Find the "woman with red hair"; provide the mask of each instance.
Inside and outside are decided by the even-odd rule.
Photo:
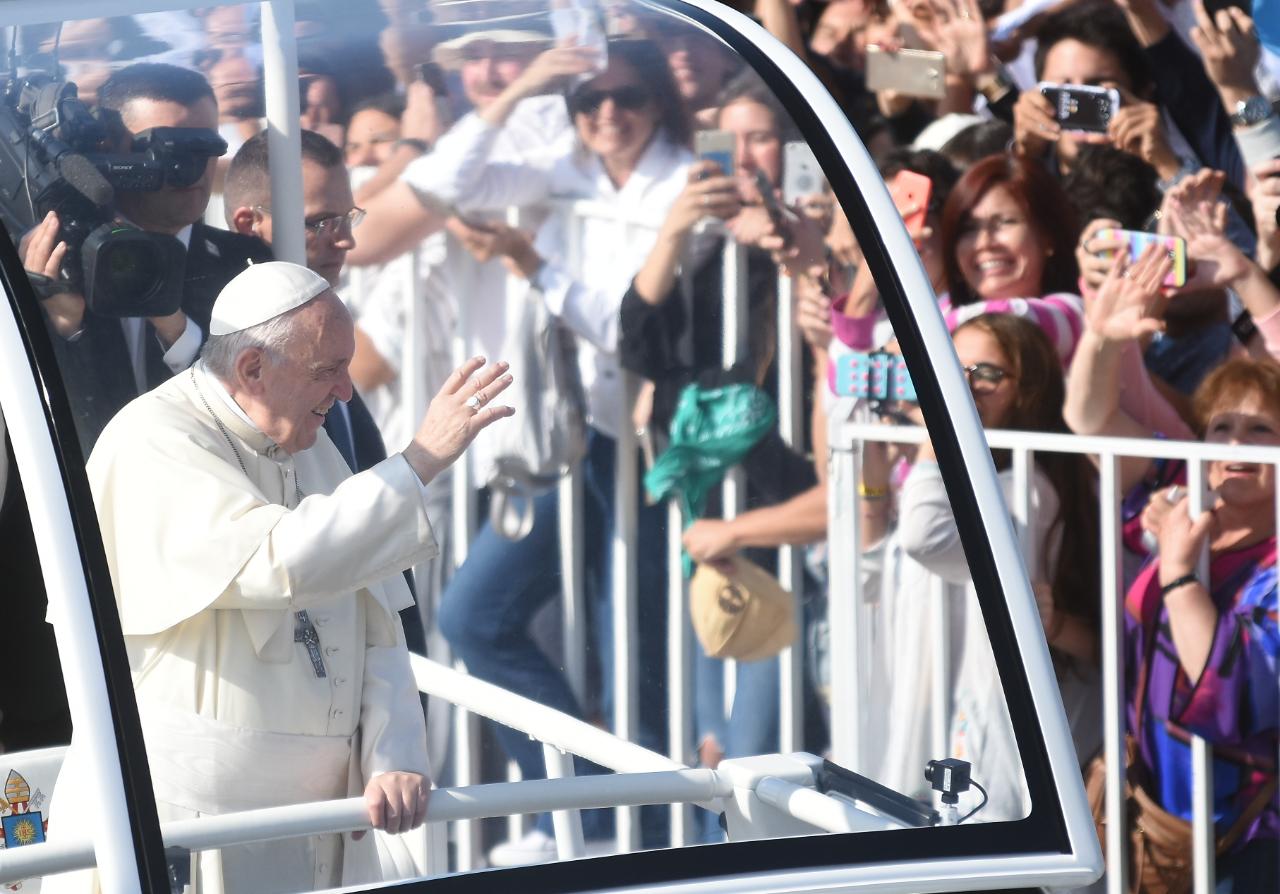
[[[1031,318],[1049,337],[1065,366],[1069,362],[1083,327],[1083,300],[1074,291],[1079,276],[1073,252],[1079,231],[1070,202],[1056,181],[1040,165],[1012,155],[993,155],[973,164],[954,186],[942,211],[942,241],[948,291],[939,301],[950,330],[983,313],[1010,313]]]

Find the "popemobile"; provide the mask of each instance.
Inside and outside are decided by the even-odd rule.
[[[172,892],[342,890],[625,892],[911,892],[1088,887],[1102,875],[1103,857],[1020,545],[966,381],[931,287],[889,192],[845,114],[808,66],[753,20],[714,0],[288,0],[212,5],[208,0],[0,0],[4,53],[0,99],[0,433],[0,574],[6,654],[0,690],[0,884],[10,891]],[[714,661],[716,711],[746,699],[734,660],[779,656],[764,705],[779,727],[773,753],[699,760],[694,658],[707,644],[680,555],[688,501],[647,502],[638,485],[655,444],[617,400],[604,421],[592,393],[639,391],[605,336],[568,342],[586,376],[588,445],[600,429],[617,441],[608,523],[592,514],[588,447],[535,483],[506,492],[508,516],[493,515],[513,544],[539,528],[542,493],[559,494],[557,592],[538,638],[582,710],[496,685],[433,639],[429,577],[486,558],[480,549],[482,456],[539,408],[528,362],[484,344],[492,321],[557,329],[519,303],[532,287],[571,329],[583,282],[645,257],[665,214],[605,191],[586,196],[558,166],[535,201],[529,179],[511,181],[488,219],[468,210],[497,179],[446,196],[453,149],[493,177],[528,161],[515,150],[540,142],[581,167],[612,156],[571,124],[612,108],[629,127],[644,117],[645,96],[607,81],[623,70],[652,95],[669,73],[641,70],[634,44],[672,40],[755,74],[793,121],[781,174],[757,177],[774,221],[796,220],[802,189],[842,208],[872,273],[902,355],[880,367],[927,423],[975,594],[964,606],[991,646],[990,698],[1013,747],[1001,760],[953,745],[947,691],[958,661],[945,598],[926,603],[914,654],[886,654],[854,496],[861,454],[845,423],[864,420],[865,397],[833,397],[823,467],[829,516],[822,607],[804,598],[805,551],[785,546],[769,561],[780,600],[763,634],[737,615],[762,612],[759,586],[719,589],[709,610],[744,638]],[[401,173],[441,226],[405,225],[396,263],[356,259],[379,240],[376,186],[310,155],[304,127],[340,144],[355,101],[383,91],[411,110],[426,83],[440,117],[458,121],[425,156],[413,140],[378,136],[388,152],[417,156]],[[768,387],[778,411],[760,419],[804,454],[804,360],[786,276],[764,315],[748,294],[750,256],[709,216],[691,226],[683,270],[705,243],[722,244],[721,293],[692,298],[717,304],[727,367],[764,327],[779,334]],[[390,329],[403,383],[391,411],[363,393],[375,415],[401,413],[408,447],[372,464],[348,456],[332,424],[360,425],[346,364],[377,321],[352,295],[375,294],[375,276],[416,295]],[[445,218],[538,231],[532,276],[463,257]],[[526,65],[521,86],[558,59],[556,76],[508,110],[476,97],[478,64]],[[905,781],[882,773],[890,725],[927,716],[933,725]],[[713,128],[672,149],[675,197],[698,158],[733,168],[735,143]],[[233,203],[241,146],[265,128],[264,201]],[[277,716],[323,702],[321,720],[286,740],[277,717],[223,711],[258,685]],[[536,865],[501,867],[484,855],[494,842],[546,828],[552,850]],[[930,704],[887,703],[888,682],[913,672],[934,688]],[[712,483],[726,518],[747,506],[743,474],[732,469]],[[430,309],[428,273],[453,276],[449,314]],[[538,779],[506,758],[510,741],[538,747]],[[656,553],[635,519],[657,511],[668,539]],[[321,215],[312,174],[343,173]],[[1121,708],[1108,704],[1107,750],[1119,759]],[[365,657],[351,662],[337,631],[348,620]],[[633,188],[666,189],[642,159]],[[174,72],[171,83],[143,88],[140,73]],[[328,268],[315,251],[324,238],[341,251]],[[869,367],[839,372],[853,395]],[[643,568],[657,562],[666,584],[655,590]],[[338,768],[331,786],[304,760]],[[487,162],[475,146],[502,128]],[[653,635],[666,642],[661,664],[648,657]],[[191,698],[196,713],[156,712]],[[287,402],[308,400],[289,429]],[[1123,819],[1117,782],[1107,809]],[[606,568],[603,600],[589,580]],[[657,693],[661,722],[644,719]]]

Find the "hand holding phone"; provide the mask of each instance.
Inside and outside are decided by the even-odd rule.
[[[785,143],[783,155],[783,202],[790,207],[795,207],[805,199],[825,193],[825,177],[810,146],[801,140]]]
[[[1124,245],[1129,264],[1135,263],[1149,244],[1159,244],[1168,254],[1172,267],[1163,282],[1164,287],[1179,288],[1187,283],[1187,245],[1185,240],[1180,237],[1128,230],[1107,228],[1099,231],[1097,235],[1098,239],[1118,241]]]
[[[932,189],[932,182],[927,176],[908,170],[901,170],[890,182],[889,187],[895,206],[902,216],[908,232],[914,239],[918,237],[925,226]]]
[[[866,50],[866,86],[871,92],[893,91],[903,95],[932,99],[943,99],[946,95],[945,73],[946,69],[944,54],[936,51],[903,49],[891,52],[871,44]]]
[[[725,130],[702,130],[695,133],[695,152],[699,158],[713,162],[719,166],[722,176],[733,176],[735,172],[735,163],[736,139],[733,133]]]

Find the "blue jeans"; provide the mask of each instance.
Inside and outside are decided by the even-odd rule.
[[[528,624],[541,607],[560,594],[561,575],[558,527],[558,493],[554,490],[534,498],[534,527],[523,540],[511,542],[494,531],[486,520],[469,550],[466,560],[453,576],[443,594],[439,618],[441,630],[472,675],[581,719],[584,714],[561,668],[553,664],[531,638]],[[587,585],[597,633],[588,649],[596,654],[604,681],[603,700],[606,718],[611,716],[612,642],[609,621],[609,544],[613,528],[613,498],[614,440],[591,430],[585,462],[583,522]],[[502,749],[519,765],[523,779],[546,778],[542,745],[521,733],[496,723],[495,732]],[[646,663],[646,655],[665,646],[664,635],[648,636],[646,624],[666,619],[661,603],[654,604],[655,611],[644,612],[642,599],[641,669],[664,674],[664,662]],[[665,582],[653,580],[654,570],[665,571],[665,558],[641,555],[639,579],[643,587],[659,587],[656,592],[665,593]],[[583,812],[584,832],[590,838],[607,834],[608,813]],[[663,544],[661,529],[653,532],[643,519],[663,520],[663,515],[642,509],[642,542]],[[665,732],[648,733],[644,721],[654,722],[652,710],[641,709],[642,743],[662,745]],[[665,702],[662,685],[642,685],[639,690],[651,700],[659,700],[658,719],[665,721]],[[538,816],[537,827],[551,834],[550,817],[545,814]],[[577,773],[600,772],[584,761],[578,761]]]
[[[695,713],[696,745],[707,736],[714,736],[727,759],[778,752],[780,745],[780,660],[778,656],[754,662],[737,662],[734,700],[727,718],[724,709],[725,662],[708,657],[698,644],[694,648]],[[804,674],[802,689],[805,721],[801,748],[820,753],[828,735],[811,673],[803,659],[800,664]],[[700,844],[724,840],[716,815],[700,809],[696,814]],[[807,575],[804,580],[806,598],[804,613],[807,619],[818,606],[814,602],[822,588]],[[806,635],[799,635],[793,648],[807,649]]]

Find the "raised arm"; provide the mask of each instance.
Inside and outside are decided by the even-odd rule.
[[[1161,284],[1171,265],[1165,253],[1150,246],[1132,267],[1128,266],[1124,253],[1119,254],[1093,299],[1086,307],[1086,326],[1069,371],[1064,417],[1069,427],[1079,434],[1145,438],[1155,434],[1121,407],[1121,372],[1125,351],[1136,351],[1136,341],[1163,329]],[[1142,478],[1150,462],[1142,459],[1123,459],[1121,465],[1122,489],[1126,491]]]

